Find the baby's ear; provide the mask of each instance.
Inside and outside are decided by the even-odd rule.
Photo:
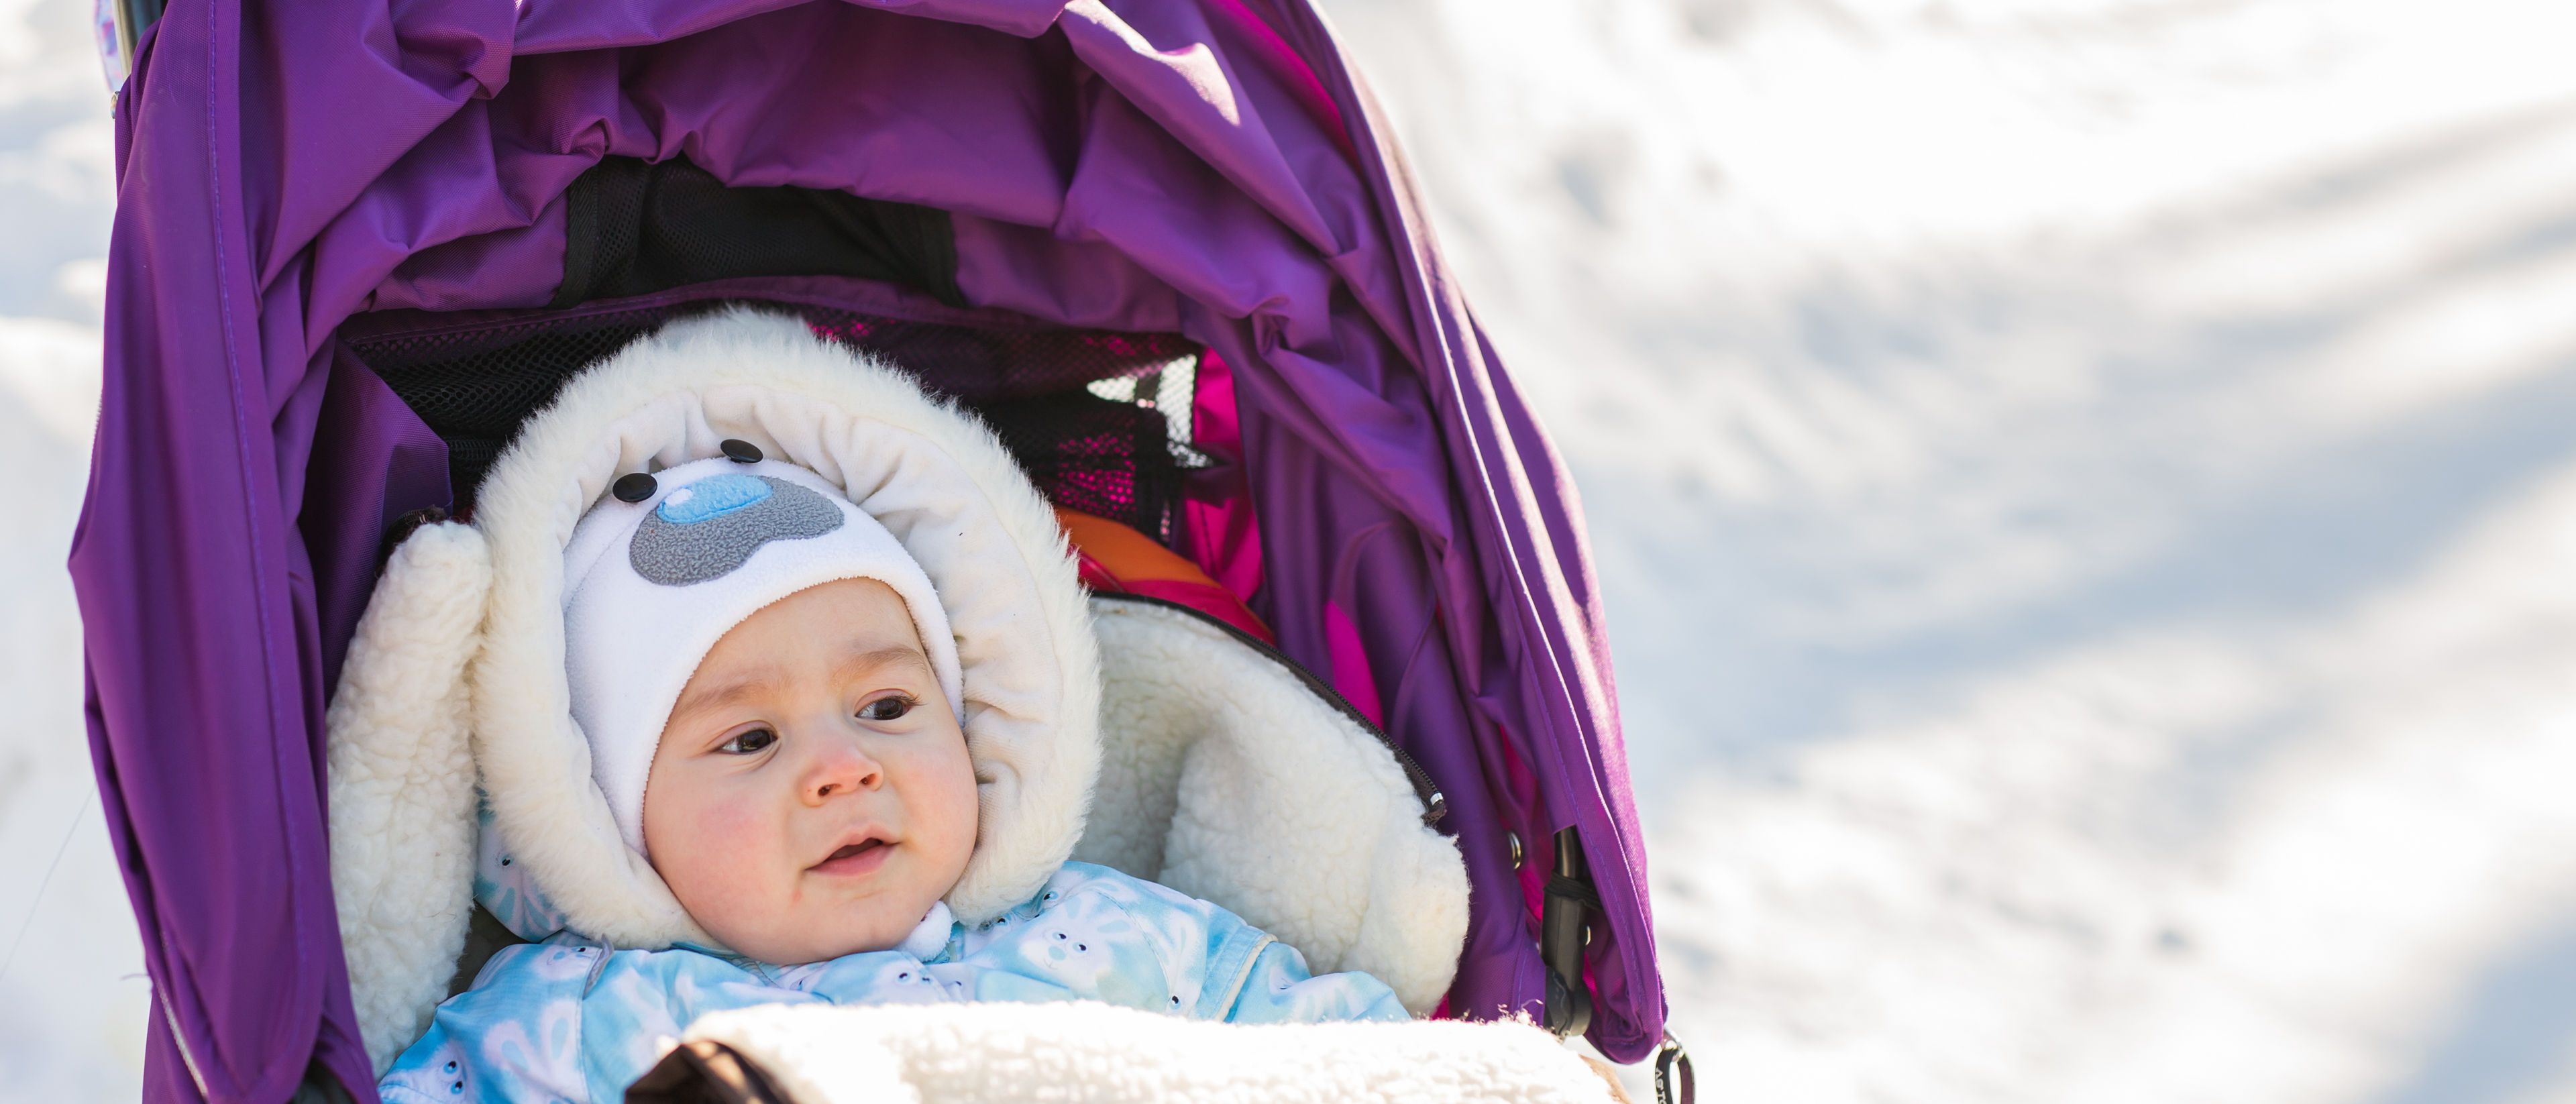
[[[430,1011],[445,996],[469,927],[476,838],[475,768],[470,749],[470,696],[465,669],[476,651],[492,574],[490,553],[482,534],[465,524],[441,522],[415,526],[394,548],[352,640],[326,719],[331,867],[346,960],[363,1041],[379,1075],[426,1028]]]

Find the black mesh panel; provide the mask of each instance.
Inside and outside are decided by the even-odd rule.
[[[726,187],[712,174],[680,158],[651,164],[636,158],[607,157],[577,178],[567,194],[565,275],[551,306],[560,310],[598,299],[623,298],[734,277],[836,275],[894,282],[919,289],[952,306],[965,306],[955,280],[954,240],[947,213],[933,208],[863,198],[844,192],[796,187]]]

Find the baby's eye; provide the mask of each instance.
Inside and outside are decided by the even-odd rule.
[[[882,722],[899,719],[909,713],[918,703],[908,695],[897,694],[874,700],[861,707],[858,713],[859,719]]]
[[[726,740],[717,750],[732,754],[752,754],[764,750],[775,743],[779,737],[770,729],[759,728],[740,733]]]

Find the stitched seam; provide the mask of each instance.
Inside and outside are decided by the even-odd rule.
[[[1262,953],[1271,945],[1278,942],[1275,936],[1263,932],[1259,939],[1244,956],[1240,967],[1226,990],[1218,1012],[1220,1017],[1229,1017]]]
[[[223,328],[223,352],[236,429],[236,455],[246,508],[243,522],[250,533],[250,553],[254,569],[251,583],[263,654],[273,637],[264,531],[257,508],[251,451],[248,446],[245,397],[229,288],[221,177],[220,115],[214,75],[223,72],[216,5],[206,5],[207,72],[210,77],[205,116],[210,212],[209,225],[219,317]],[[262,691],[268,717],[271,760],[275,761],[275,738],[280,721],[273,662],[263,662]],[[176,1013],[164,1002],[164,1012],[201,1095],[208,1095],[201,1071],[189,1055]],[[287,921],[294,933],[293,946],[298,966],[310,967],[300,908],[290,903]],[[297,837],[290,815],[281,818],[291,849]]]

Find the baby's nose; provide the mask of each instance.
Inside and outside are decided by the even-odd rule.
[[[878,789],[883,783],[883,767],[854,745],[841,744],[824,750],[809,775],[805,789],[811,801],[818,802],[857,791]]]

